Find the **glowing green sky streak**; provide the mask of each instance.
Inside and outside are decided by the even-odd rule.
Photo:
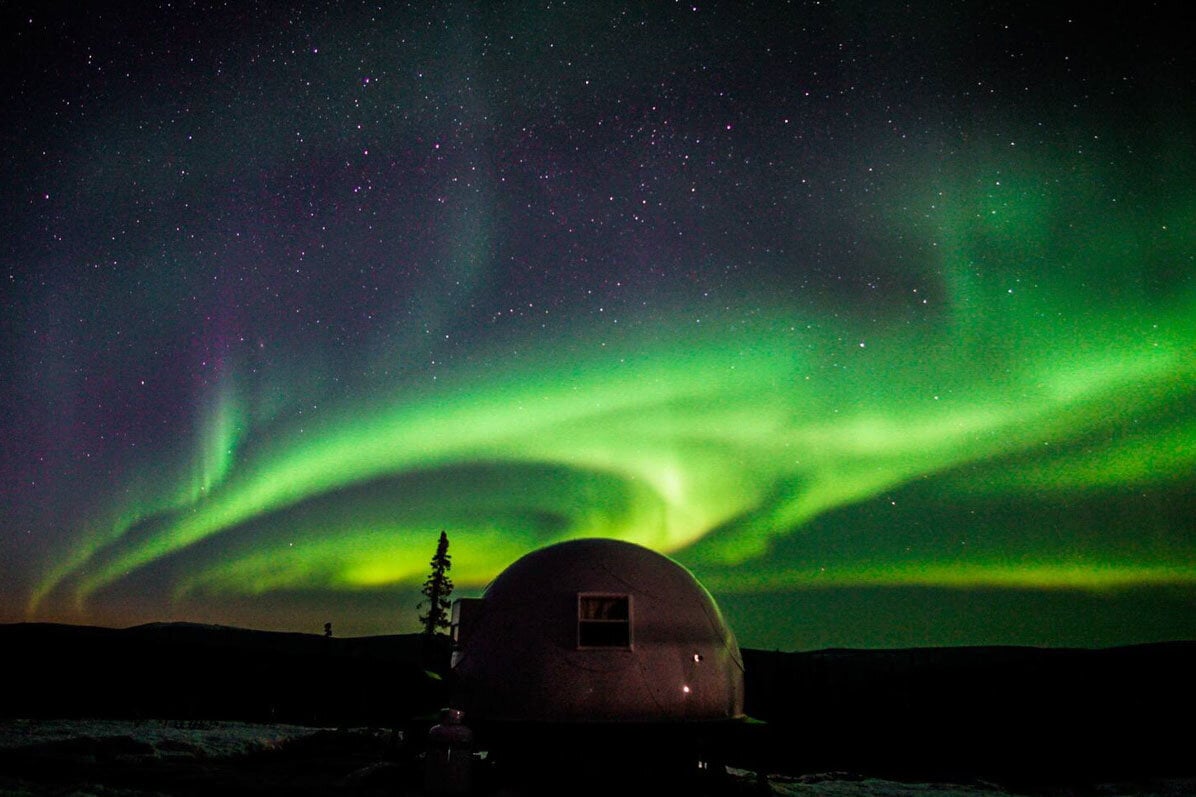
[[[211,403],[187,486],[117,509],[100,529],[82,535],[74,555],[42,580],[33,604],[60,594],[82,602],[141,570],[202,549],[208,552],[174,582],[174,594],[256,594],[283,589],[359,590],[418,583],[437,529],[452,530],[458,585],[478,588],[524,551],[558,539],[599,535],[633,540],[718,571],[760,561],[771,544],[825,515],[919,480],[941,476],[945,495],[1008,495],[1149,485],[1191,478],[1196,431],[1189,409],[1196,377],[1196,301],[1182,290],[1157,299],[1129,287],[1140,264],[1145,225],[1192,242],[1193,205],[1183,201],[1145,221],[1117,217],[1096,237],[1061,241],[1056,229],[1068,195],[1052,181],[1019,173],[946,204],[935,232],[948,305],[941,321],[875,323],[861,333],[846,322],[821,324],[776,302],[744,301],[699,326],[680,313],[604,347],[597,329],[536,352],[535,365],[449,373],[432,389],[396,388],[295,423],[253,428],[254,410],[229,382]],[[1174,562],[1071,560],[1064,547],[1027,551],[1034,562],[935,560],[863,563],[815,573],[768,566],[740,577],[711,576],[725,590],[844,585],[1032,586],[1095,589],[1141,584],[1196,583],[1196,548],[1182,548]],[[979,482],[960,478],[961,466],[1000,460],[1011,465]],[[1104,280],[1116,298],[1090,289]],[[498,346],[484,360],[502,362]]]
[[[1193,583],[1192,564],[1144,564],[1109,561],[1071,561],[1059,559],[1030,564],[993,561],[976,564],[942,564],[928,563],[839,566],[817,569],[791,569],[742,574],[734,577],[708,577],[703,580],[710,588],[732,592],[764,592],[795,588],[844,587],[902,587],[995,588],[1104,591],[1146,586],[1185,586]]]

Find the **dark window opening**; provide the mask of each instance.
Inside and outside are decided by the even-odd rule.
[[[461,598],[453,601],[451,613],[450,636],[454,650],[460,650],[468,640],[473,623],[482,610],[482,598]]]
[[[630,595],[590,594],[578,594],[578,646],[582,648],[599,647],[629,648],[631,644],[630,611]]]

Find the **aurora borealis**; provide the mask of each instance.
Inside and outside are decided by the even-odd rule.
[[[441,528],[449,532],[458,594],[474,594],[523,552],[573,536],[614,536],[647,545],[682,561],[714,592],[744,645],[788,648],[960,644],[1107,645],[1196,636],[1196,74],[1178,25],[1162,12],[976,3],[911,5],[812,3],[745,4],[102,4],[81,8],[18,4],[4,9],[4,100],[0,461],[0,617],[123,625],[168,618],[317,632],[329,620],[344,634],[413,631],[417,593]]]

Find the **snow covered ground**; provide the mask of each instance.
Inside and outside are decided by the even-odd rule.
[[[1117,783],[1035,789],[1031,791],[1010,791],[995,784],[973,785],[934,783],[904,783],[872,778],[861,778],[845,773],[830,773],[823,775],[813,775],[796,778],[773,775],[768,777],[770,794],[788,797],[1013,797],[1027,794],[1040,795],[1074,795],[1083,794],[1089,797],[1190,797],[1196,794],[1196,779],[1161,779],[1149,782]],[[744,781],[756,778],[754,773],[737,771],[732,773]]]
[[[938,783],[914,784],[867,778],[859,779],[852,776],[827,775],[808,778],[804,780],[774,776],[769,777],[770,794],[774,795],[832,797],[1010,797],[1010,793],[994,786],[990,788]],[[750,772],[743,777],[754,777]]]
[[[319,729],[290,725],[275,725],[234,722],[95,719],[91,720],[37,720],[17,719],[0,721],[0,750],[23,748],[43,749],[47,746],[79,739],[103,740],[126,739],[138,744],[148,754],[157,754],[164,757],[186,755],[208,758],[226,757],[279,748],[284,742],[316,734]]]
[[[0,720],[0,794],[58,794],[151,795],[225,792],[312,795],[421,795],[422,765],[410,756],[405,764],[391,754],[404,748],[402,737],[379,728],[338,731],[291,725],[216,721],[48,720]],[[705,795],[816,797],[1009,797],[1026,794],[1036,797],[1083,794],[1089,797],[1196,797],[1196,778],[1176,778],[1117,784],[1094,784],[1015,791],[993,784],[904,783],[843,773],[808,774],[800,777],[768,774],[766,787],[757,773],[733,768],[722,785],[698,790]],[[206,784],[197,791],[195,782]]]

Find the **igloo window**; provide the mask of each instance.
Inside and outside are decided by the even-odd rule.
[[[630,611],[630,595],[623,595],[580,593],[578,597],[578,648],[629,648],[631,644]]]

